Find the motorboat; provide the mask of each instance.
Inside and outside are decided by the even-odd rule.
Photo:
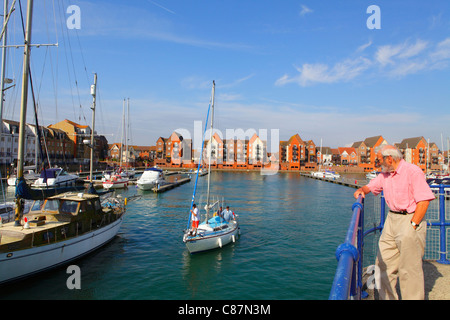
[[[138,188],[142,190],[149,190],[156,186],[163,185],[167,183],[164,177],[164,174],[162,170],[158,168],[154,167],[150,168],[145,169],[143,173],[136,183]]]
[[[326,170],[325,173],[325,178],[332,179],[336,179],[341,177],[340,174],[334,171],[332,171]]]
[[[32,188],[49,188],[68,187],[75,186],[77,181],[79,177],[78,175],[72,174],[67,173],[64,169],[60,168],[49,168],[41,171],[39,178],[32,184]]]
[[[108,189],[120,189],[127,188],[129,181],[128,177],[123,176],[119,173],[111,175],[109,179],[102,182],[103,188]]]
[[[334,171],[326,170],[324,171],[313,171],[311,172],[311,176],[316,177],[330,179],[336,179],[341,177],[339,173],[338,173]]]
[[[366,174],[366,178],[367,180],[371,180],[375,178],[376,178],[379,173],[378,171],[372,171]]]
[[[29,183],[34,183],[40,176],[40,174],[35,172],[33,169],[28,169],[24,175],[25,180]],[[12,175],[7,178],[7,182],[8,186],[15,186],[17,181],[17,175],[15,174]]]

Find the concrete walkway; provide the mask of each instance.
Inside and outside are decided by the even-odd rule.
[[[441,264],[435,261],[426,260],[423,264],[424,273],[425,281],[425,300],[450,300],[450,265],[446,264]],[[369,297],[363,300],[378,300],[378,295],[373,290],[367,289],[366,291],[369,295]],[[366,279],[363,279],[363,283],[365,283]]]

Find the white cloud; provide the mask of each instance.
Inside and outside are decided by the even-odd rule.
[[[372,41],[370,40],[368,43],[364,44],[359,47],[358,47],[356,51],[358,52],[362,52],[366,49],[372,45]]]
[[[305,86],[320,83],[329,83],[346,82],[354,79],[362,75],[367,72],[371,72],[377,76],[384,76],[397,78],[423,71],[433,70],[447,68],[450,63],[450,37],[433,46],[429,41],[418,39],[413,43],[407,40],[398,44],[388,44],[377,47],[371,58],[367,49],[373,45],[371,41],[358,47],[355,52],[360,54],[364,51],[364,55],[356,58],[347,58],[331,66],[323,63],[314,63],[316,64],[305,63],[300,67],[295,67],[299,74],[292,76],[286,74],[276,80],[275,85],[282,86],[291,83],[296,83],[301,86]]]
[[[375,59],[383,66],[394,63],[392,59],[393,57],[397,55],[401,52],[402,46],[400,45],[394,46],[388,45],[384,45],[386,46],[380,46],[375,55]]]
[[[298,83],[301,86],[306,86],[315,83],[333,83],[342,81],[345,82],[353,79],[359,75],[371,65],[370,61],[362,57],[354,59],[347,59],[341,62],[336,63],[331,69],[328,65],[319,63],[315,64],[304,64],[300,67],[297,68],[299,75],[292,77],[285,75],[276,81],[276,85],[283,85],[292,82]]]
[[[399,57],[402,58],[408,58],[416,56],[419,54],[428,47],[428,42],[418,39],[415,44],[411,45],[406,45],[404,46],[404,50],[400,53]]]
[[[434,52],[432,52],[430,56],[434,61],[446,59],[450,59],[450,38],[448,38],[438,43]]]
[[[313,12],[313,10],[304,5],[301,5],[301,10],[299,14],[300,16],[304,16],[305,15]]]
[[[396,45],[386,45],[379,47],[375,55],[376,60],[383,66],[390,64],[394,64],[395,63],[394,59],[405,59],[414,57],[418,55],[426,49],[428,45],[428,42],[418,39],[415,44],[410,45],[406,42]]]

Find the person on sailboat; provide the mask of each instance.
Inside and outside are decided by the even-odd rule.
[[[228,222],[232,220],[233,218],[234,220],[234,214],[229,208],[229,206],[228,206],[225,208],[227,209],[222,212],[222,216],[225,220],[226,221]]]
[[[199,223],[199,212],[197,207],[196,204],[193,204],[191,212],[192,227],[194,234],[196,234]]]
[[[222,218],[223,218],[223,213],[222,215],[223,209],[221,206],[218,211],[216,213],[215,212],[213,216],[216,217],[214,216],[218,216]]]

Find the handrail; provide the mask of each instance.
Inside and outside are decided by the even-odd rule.
[[[361,232],[362,221],[363,215],[364,201],[361,195],[360,195],[357,200],[352,206],[353,214],[346,236],[345,242],[338,247],[336,251],[336,257],[338,260],[338,265],[332,288],[329,299],[332,300],[345,300],[350,296],[348,295],[358,294],[355,281],[353,281],[356,268],[356,262],[361,262],[362,256],[361,258],[360,251],[357,247],[361,245],[360,237],[358,236]]]
[[[363,241],[365,236],[378,230],[382,230],[385,222],[385,200],[382,192],[380,202],[380,223],[379,225],[364,232],[364,198],[360,195],[352,207],[353,215],[346,235],[345,242],[339,246],[336,251],[336,256],[338,264],[329,298],[329,300],[346,300],[351,299],[360,300],[363,294],[362,289],[362,277],[363,249],[364,245]],[[439,184],[439,222],[427,222],[427,226],[435,226],[440,228],[440,258],[437,262],[443,264],[450,264],[446,256],[446,250],[447,246],[446,239],[446,227],[450,226],[450,222],[445,221],[445,188],[450,188],[450,186]]]

